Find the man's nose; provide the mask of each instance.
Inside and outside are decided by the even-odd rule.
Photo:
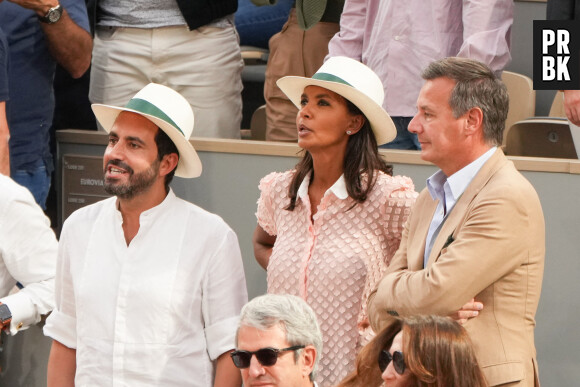
[[[261,375],[265,374],[265,367],[260,364],[255,356],[252,356],[251,361],[250,359],[249,374],[252,377],[257,377]]]
[[[124,153],[122,150],[123,146],[122,146],[120,141],[118,141],[114,144],[110,144],[107,148],[106,153],[111,159],[120,159],[120,160],[124,159]]]
[[[408,125],[408,131],[412,133],[418,133],[420,130],[420,126],[418,120],[418,114],[411,119],[411,120]]]

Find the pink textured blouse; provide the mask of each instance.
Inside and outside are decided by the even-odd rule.
[[[380,172],[375,186],[364,203],[360,203],[348,210],[355,202],[347,193],[344,178],[340,178],[324,195],[312,220],[308,193],[309,177],[305,178],[300,187],[294,212],[283,209],[289,204],[288,190],[294,171],[289,171],[282,173],[271,173],[262,179],[259,186],[261,193],[256,214],[259,224],[268,234],[277,236],[267,269],[268,293],[280,293],[297,295],[306,300],[316,313],[323,335],[323,352],[320,360],[317,381],[321,387],[334,386],[354,368],[354,360],[359,350],[373,335],[368,323],[366,307],[368,295],[377,285],[399,245],[403,225],[417,196],[411,178],[399,176],[392,177]]]

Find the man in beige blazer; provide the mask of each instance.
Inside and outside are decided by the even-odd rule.
[[[464,324],[474,343],[478,359],[491,386],[539,386],[534,338],[535,314],[540,296],[545,254],[545,224],[539,199],[531,184],[519,173],[498,147],[501,143],[508,106],[508,97],[505,87],[484,64],[466,59],[448,58],[430,64],[423,74],[426,81],[417,100],[418,112],[409,125],[409,130],[417,134],[422,147],[421,157],[442,169],[428,179],[427,186],[420,194],[404,229],[400,246],[379,286],[369,298],[368,310],[372,327],[377,332],[392,322],[394,317],[431,313],[466,318]]]

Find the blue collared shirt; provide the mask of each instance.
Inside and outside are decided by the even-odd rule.
[[[427,188],[433,200],[438,200],[438,205],[432,219],[426,241],[426,246],[424,256],[424,267],[426,267],[433,243],[437,236],[441,226],[459,198],[463,193],[484,164],[489,160],[498,147],[494,146],[474,161],[452,175],[448,177],[440,170],[427,179]]]
[[[4,102],[8,100],[8,46],[6,38],[0,24],[0,102]]]
[[[53,81],[56,63],[50,53],[47,41],[35,12],[8,1],[1,1],[0,6],[0,24],[6,36],[10,63],[8,74],[8,90],[9,98],[6,105],[7,118],[10,130],[10,157],[12,170],[33,170],[38,167],[40,162],[44,163],[49,172],[53,169],[50,147],[50,132],[55,104],[53,90]],[[81,0],[60,0],[61,4],[73,21],[89,32],[89,25],[85,2]]]

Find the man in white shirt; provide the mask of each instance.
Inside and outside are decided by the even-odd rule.
[[[175,196],[169,186],[172,176],[195,177],[201,175],[201,161],[189,141],[193,128],[193,113],[188,102],[180,94],[165,86],[149,83],[123,107],[92,105],[96,118],[109,134],[109,142],[104,155],[105,190],[115,196],[76,211],[64,224],[59,245],[55,311],[46,322],[45,333],[54,339],[48,366],[48,386],[104,385],[213,386],[240,386],[240,376],[228,356],[234,345],[235,332],[241,308],[247,299],[244,272],[236,235],[221,218]]]
[[[42,315],[49,313],[54,308],[54,281],[58,243],[54,233],[50,227],[50,222],[27,189],[19,185],[8,177],[0,174],[0,298],[0,328],[10,335],[14,335],[19,332],[40,321]],[[23,289],[8,295],[18,281],[22,285]]]
[[[322,337],[315,313],[305,301],[297,296],[289,295],[269,294],[252,299],[242,310],[236,338],[236,350],[231,353],[232,361],[240,370],[245,387],[262,386],[295,387],[317,387],[315,380],[319,356],[322,352]]]
[[[394,316],[408,316],[416,314],[437,314],[463,318],[465,328],[472,339],[479,363],[490,386],[539,386],[538,370],[534,340],[535,315],[540,297],[545,256],[545,227],[541,205],[536,191],[498,147],[501,143],[508,106],[508,96],[505,86],[486,65],[473,60],[457,58],[446,58],[430,64],[423,73],[425,81],[417,101],[418,112],[409,125],[409,130],[417,135],[421,145],[421,157],[441,168],[429,180],[417,199],[403,231],[400,245],[377,289],[369,296],[368,307],[370,323],[376,332],[392,323]]]

